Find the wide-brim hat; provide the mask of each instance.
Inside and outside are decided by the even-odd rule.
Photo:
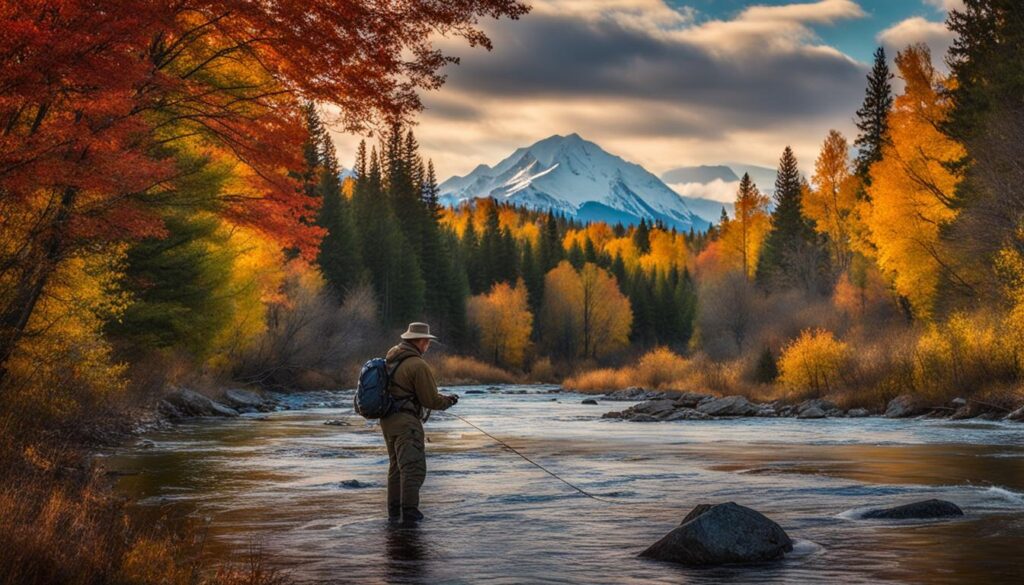
[[[430,328],[428,324],[420,322],[413,322],[408,325],[407,331],[400,336],[403,340],[425,339],[436,340],[436,336],[430,334]]]

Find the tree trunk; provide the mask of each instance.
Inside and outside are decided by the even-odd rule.
[[[67,227],[78,192],[76,188],[66,187],[61,197],[60,205],[39,247],[41,254],[32,254],[36,259],[36,265],[26,272],[9,303],[0,314],[0,386],[6,381],[8,361],[24,334],[43,291],[56,269],[63,254]]]

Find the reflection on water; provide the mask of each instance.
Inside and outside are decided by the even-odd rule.
[[[109,456],[109,466],[124,472],[120,487],[147,509],[175,509],[209,518],[213,552],[241,551],[254,536],[297,579],[310,582],[432,583],[1022,583],[1024,573],[1024,425],[864,419],[806,421],[763,419],[642,424],[600,419],[600,414],[629,404],[582,405],[577,395],[487,393],[462,396],[460,413],[584,489],[621,503],[611,504],[585,499],[452,417],[436,414],[428,425],[428,477],[421,506],[428,518],[417,530],[388,527],[383,502],[387,459],[379,431],[351,413],[347,394],[305,397],[314,401],[334,400],[341,408],[306,408],[270,415],[269,420],[198,421],[150,436],[155,448],[122,450]],[[636,553],[671,529],[695,504],[730,500],[756,508],[781,523],[797,541],[796,551],[779,564],[694,570],[638,559]],[[891,523],[857,520],[859,508],[900,504],[935,497],[954,501],[968,512],[963,520]],[[341,418],[353,426],[324,426],[324,420]]]

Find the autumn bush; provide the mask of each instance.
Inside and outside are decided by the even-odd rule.
[[[438,383],[448,385],[491,384],[512,384],[520,381],[518,377],[507,371],[469,356],[447,355],[431,361]]]
[[[930,325],[920,337],[917,344],[914,363],[915,386],[921,394],[937,399],[948,399],[958,395],[969,395],[989,387],[1001,384],[1011,384],[1021,379],[1021,364],[1019,360],[1023,348],[1016,346],[1017,332],[1006,326],[1006,322],[992,315],[956,313],[945,322]]]
[[[836,339],[830,331],[820,330],[806,330],[796,339],[786,346],[779,360],[779,382],[789,393],[792,397],[819,397],[841,388],[844,372],[849,364],[849,349],[846,343]]]

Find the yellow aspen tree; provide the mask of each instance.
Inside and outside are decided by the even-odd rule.
[[[896,98],[889,122],[890,140],[882,149],[883,159],[871,167],[870,204],[864,206],[863,217],[881,269],[892,281],[896,291],[909,300],[915,315],[924,319],[932,318],[940,279],[943,274],[955,281],[956,277],[949,254],[940,238],[941,229],[955,219],[957,212],[952,205],[953,195],[960,178],[949,170],[948,164],[964,157],[964,148],[939,130],[952,106],[942,93],[947,82],[934,69],[928,47],[916,44],[899,53],[896,62],[900,76],[906,83],[904,93]]]
[[[812,178],[813,186],[803,197],[803,210],[805,215],[814,221],[816,230],[828,236],[834,266],[838,272],[843,273],[849,268],[852,258],[852,237],[856,232],[857,180],[852,171],[847,139],[838,131],[830,130],[815,164],[815,172]]]
[[[614,277],[593,263],[586,263],[580,271],[582,295],[581,320],[584,357],[598,358],[628,346],[629,334],[632,324],[632,311],[629,301],[620,291]]]
[[[757,262],[761,246],[770,229],[769,198],[760,192],[750,178],[748,174],[744,174],[739,186],[735,203],[735,217],[727,223],[723,222],[722,235],[723,249],[727,254],[727,262],[740,269],[748,278],[752,278],[756,272]]]
[[[533,316],[529,309],[527,290],[521,278],[514,287],[505,282],[495,284],[488,293],[471,297],[467,307],[468,316],[471,324],[478,334],[481,345],[481,353],[496,365],[518,368],[522,366],[529,343],[533,322]]]

